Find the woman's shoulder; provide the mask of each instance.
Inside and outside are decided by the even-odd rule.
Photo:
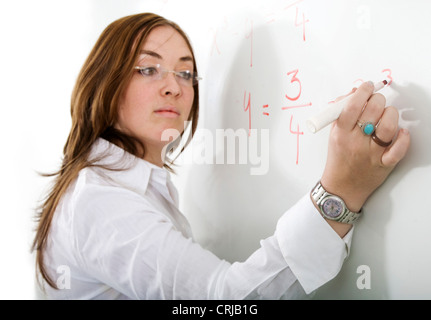
[[[75,205],[83,203],[88,205],[91,204],[99,206],[108,206],[113,202],[119,202],[125,204],[129,201],[138,202],[145,202],[146,197],[141,193],[137,192],[137,190],[132,189],[127,185],[116,179],[115,175],[110,175],[108,171],[100,168],[90,168],[85,168],[79,173],[73,192],[73,198]]]

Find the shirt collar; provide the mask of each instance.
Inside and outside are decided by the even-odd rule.
[[[165,169],[157,166],[143,159],[137,157],[127,152],[123,149],[108,141],[102,138],[98,138],[94,143],[89,157],[90,161],[95,160],[95,164],[105,166],[113,170],[109,170],[108,176],[118,184],[124,187],[141,194],[145,194],[150,183],[155,188],[170,202],[176,204],[177,200],[170,187],[171,182],[169,172]],[[107,171],[102,169],[106,175]]]

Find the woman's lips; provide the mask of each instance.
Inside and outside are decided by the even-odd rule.
[[[180,114],[175,107],[165,107],[163,108],[162,108],[155,110],[155,113],[160,116],[170,118],[175,118],[180,116]]]

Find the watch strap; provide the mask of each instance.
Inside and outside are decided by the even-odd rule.
[[[312,190],[310,195],[315,202],[318,207],[321,214],[325,217],[331,220],[343,223],[351,224],[359,218],[362,214],[362,209],[358,212],[353,212],[348,209],[344,201],[338,196],[330,193],[325,190],[319,180],[319,182],[316,185]],[[334,219],[327,216],[322,209],[322,205],[325,199],[330,196],[335,196],[342,201],[344,206],[344,210],[342,214],[338,217]]]

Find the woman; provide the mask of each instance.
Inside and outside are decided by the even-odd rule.
[[[351,101],[332,128],[327,163],[320,183],[281,217],[274,234],[261,242],[261,247],[244,262],[231,264],[218,258],[194,242],[187,219],[179,212],[177,193],[169,177],[169,164],[164,155],[168,143],[162,136],[166,130],[183,131],[185,121],[191,121],[192,135],[196,129],[199,107],[198,77],[193,51],[186,35],[177,25],[157,15],[147,13],[128,16],[114,22],[103,31],[79,74],[71,102],[72,128],[65,146],[63,163],[51,191],[39,211],[39,222],[33,246],[37,253],[37,266],[48,297],[59,299],[244,299],[257,298],[274,299],[303,297],[333,278],[339,271],[347,254],[353,230],[351,222],[360,216],[360,210],[367,198],[386,178],[407,151],[410,139],[407,130],[397,132],[398,114],[395,108],[385,106],[384,96],[373,93],[373,86],[367,82],[351,92]],[[379,123],[374,133],[378,140],[364,134],[357,123],[360,118]],[[326,192],[336,195],[345,201],[329,196]],[[393,140],[389,147],[381,144]]]

